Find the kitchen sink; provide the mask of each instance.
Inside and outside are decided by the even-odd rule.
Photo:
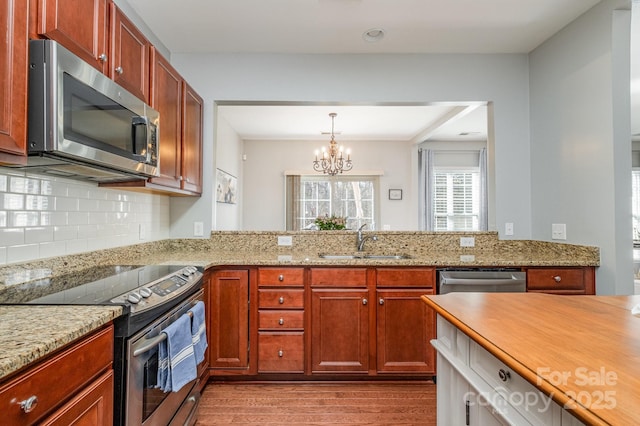
[[[337,254],[321,253],[317,256],[324,259],[344,260],[355,259],[361,259],[380,260],[389,259],[393,260],[410,259],[411,256],[404,254],[384,255],[386,254]]]

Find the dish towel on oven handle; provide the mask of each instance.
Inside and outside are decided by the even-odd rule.
[[[191,332],[196,364],[200,364],[204,359],[205,350],[207,349],[208,345],[206,337],[205,305],[203,301],[199,301],[188,311],[192,313],[191,324]]]
[[[197,378],[197,371],[193,348],[191,333],[191,321],[189,316],[184,314],[162,331],[167,335],[167,339],[160,343],[158,350],[158,388],[165,392],[177,392],[186,384]]]

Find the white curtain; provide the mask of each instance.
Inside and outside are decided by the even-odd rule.
[[[298,219],[300,215],[300,190],[301,182],[300,175],[286,175],[286,230],[300,230],[300,224]]]
[[[481,148],[479,154],[479,162],[480,182],[479,219],[479,231],[488,231],[488,205],[487,176],[487,157],[486,148]]]
[[[420,149],[418,158],[419,164],[419,217],[420,221],[419,225],[421,230],[432,231],[434,223],[434,215],[432,206],[433,202],[433,185],[432,185],[434,173],[433,169],[434,163],[434,154],[433,150],[425,149]]]

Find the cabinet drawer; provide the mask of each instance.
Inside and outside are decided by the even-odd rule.
[[[435,286],[435,268],[413,268],[409,269],[403,268],[377,268],[376,281],[378,287],[417,287],[430,288]]]
[[[304,286],[304,268],[258,268],[258,286]]]
[[[274,330],[281,329],[304,329],[304,311],[259,311],[259,327],[261,330],[268,329]]]
[[[258,347],[259,345],[258,366],[259,372],[283,372],[304,373],[304,332],[298,332],[274,333],[262,332],[259,335]]]
[[[54,409],[88,383],[101,372],[111,367],[113,359],[113,327],[111,326],[83,340],[51,358],[36,365],[8,383],[0,387],[0,410],[3,424],[31,424],[36,422]],[[19,403],[35,396],[38,403],[30,413],[23,413]]]
[[[593,274],[591,268],[536,268],[527,270],[527,290],[530,291],[568,292],[593,294],[594,290],[593,285]]]
[[[282,309],[302,309],[304,306],[304,290],[278,289],[259,289],[259,309],[271,308]]]
[[[364,268],[312,268],[310,272],[310,280],[311,286],[345,287],[366,287],[367,270]]]
[[[554,424],[554,411],[560,407],[551,402],[547,396],[541,393],[538,389],[516,373],[494,356],[475,342],[471,340],[469,348],[469,364],[472,369],[497,392],[503,396],[521,414],[527,418],[534,418],[538,421],[531,423],[550,425]],[[523,396],[524,400],[517,398],[512,398],[512,395]],[[520,402],[514,404],[514,400]]]

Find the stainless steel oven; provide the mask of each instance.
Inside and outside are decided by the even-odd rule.
[[[167,336],[161,332],[180,317],[188,314],[189,310],[199,301],[203,301],[203,289],[135,335],[128,339],[127,345],[126,368],[127,376],[125,425],[195,425],[197,409],[200,397],[199,388],[196,384],[197,379],[184,386],[177,392],[164,392],[156,387],[156,380],[159,361],[158,346]]]
[[[0,304],[81,305],[122,305],[124,314],[114,320],[115,331],[114,352],[114,424],[118,426],[134,426],[149,425],[160,426],[194,424],[199,397],[197,379],[174,392],[165,393],[154,387],[154,369],[158,359],[157,346],[166,334],[163,330],[191,309],[198,301],[203,300],[202,278],[203,274],[202,268],[182,265],[105,265],[58,276],[45,278],[9,288],[0,295]],[[202,368],[197,368],[196,377]]]

